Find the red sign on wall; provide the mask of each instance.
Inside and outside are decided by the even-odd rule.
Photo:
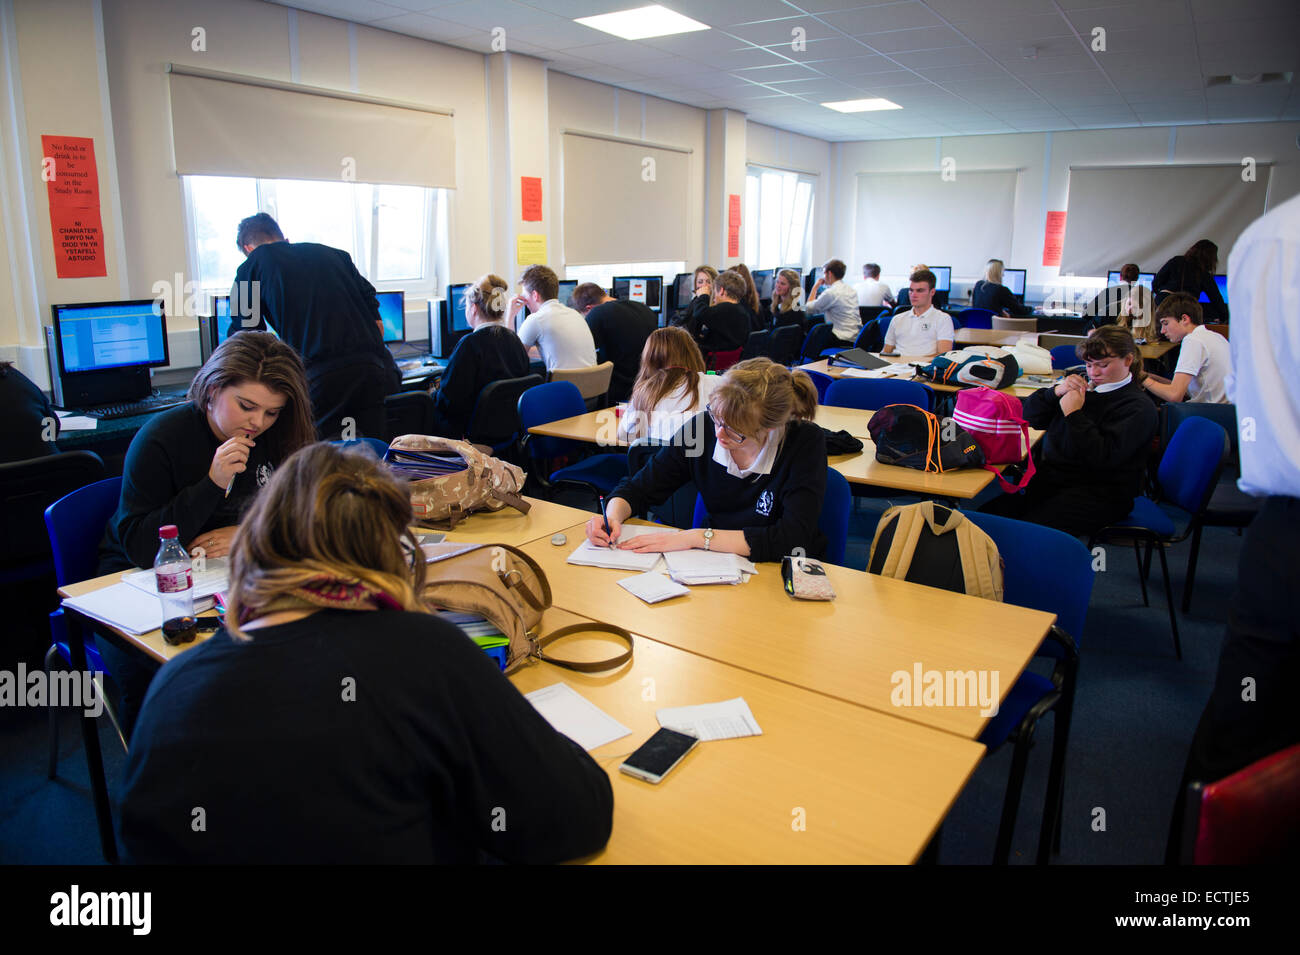
[[[1044,241],[1042,265],[1046,267],[1050,266],[1059,267],[1062,255],[1067,213],[1063,211],[1047,211],[1046,218],[1045,237]]]
[[[736,257],[740,256],[739,247],[739,237],[741,225],[741,197],[737,194],[730,194],[728,212],[728,257]]]
[[[57,277],[62,278],[101,277],[107,275],[100,206],[99,189],[93,139],[85,137],[42,135],[42,180],[46,181]]]

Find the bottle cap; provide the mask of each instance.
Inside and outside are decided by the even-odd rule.
[[[159,535],[162,540],[178,538],[178,527],[175,525],[164,525],[159,528]]]

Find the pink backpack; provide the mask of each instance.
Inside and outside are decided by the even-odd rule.
[[[988,470],[993,471],[1004,491],[1008,493],[1017,492],[1027,486],[1036,471],[1030,449],[1027,423],[1023,417],[1020,399],[985,386],[958,391],[953,420],[972,435],[984,453]],[[1027,468],[1019,484],[1010,484],[993,465],[1017,463],[1027,458]]]

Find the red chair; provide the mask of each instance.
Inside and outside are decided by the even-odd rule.
[[[1182,859],[1183,864],[1210,865],[1238,865],[1292,861],[1300,847],[1300,743],[1262,759],[1223,779],[1209,784],[1193,782],[1188,788]]]
[[[739,361],[744,349],[740,348],[734,350],[709,352],[706,356],[706,369],[720,372],[724,372]]]

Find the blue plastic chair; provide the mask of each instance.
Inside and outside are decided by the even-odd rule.
[[[891,404],[911,404],[928,411],[932,410],[934,403],[934,393],[930,388],[917,382],[895,379],[842,378],[837,380],[827,389],[824,405],[874,411]]]
[[[801,352],[802,357],[810,361],[814,361],[823,356],[824,352],[831,347],[834,340],[833,328],[829,323],[819,322],[811,327],[805,337]]]
[[[960,321],[960,327],[979,329],[992,329],[993,311],[981,308],[966,308],[955,318]]]
[[[370,448],[379,459],[383,459],[389,448],[389,443],[374,437],[364,437],[348,440],[337,439],[329,443],[347,449],[358,446],[364,446]]]
[[[808,374],[817,390],[818,394],[818,404],[825,404],[825,396],[830,386],[836,379],[824,373],[813,370],[804,369],[805,373]]]
[[[123,478],[119,476],[96,482],[68,494],[48,506],[43,513],[50,542],[57,583],[60,587],[95,577],[99,558],[98,548],[106,526],[118,506]],[[72,658],[65,615],[61,606],[50,614],[52,643],[44,658],[47,679],[56,653],[71,667]],[[56,777],[58,738],[57,709],[50,707],[50,746],[48,772],[49,778]],[[91,671],[108,672],[92,637],[87,635],[84,642],[87,665]],[[105,702],[104,711],[109,717],[125,750],[126,741],[114,708],[107,701],[100,683],[97,691]]]
[[[533,427],[587,413],[587,407],[577,386],[567,380],[535,386],[525,391],[518,400],[519,415],[525,433]],[[597,494],[607,494],[628,475],[627,456],[621,452],[592,455],[553,472],[542,483],[547,486],[559,483],[575,483],[586,487]],[[560,457],[584,454],[589,448],[582,443],[569,439],[528,434],[523,448],[535,463]]]
[[[1082,364],[1082,360],[1077,356],[1076,345],[1059,345],[1050,349],[1052,368],[1058,370],[1073,367]]]
[[[847,544],[849,512],[852,498],[849,484],[842,474],[828,467],[825,494],[818,521],[818,527],[827,539],[826,562],[837,565],[844,565]],[[701,496],[697,494],[693,518],[692,527],[704,526],[709,514]]]
[[[873,318],[864,324],[855,342],[855,346],[869,352],[878,352],[883,349],[884,335],[878,318]]]
[[[1180,639],[1165,553],[1166,547],[1187,539],[1199,527],[1230,449],[1229,437],[1224,428],[1208,418],[1194,417],[1184,420],[1171,437],[1158,469],[1158,486],[1163,495],[1164,508],[1147,496],[1137,498],[1128,518],[1094,533],[1089,549],[1096,543],[1132,543],[1137,560],[1144,605],[1149,606],[1146,584],[1152,549],[1158,551],[1176,657],[1182,659]],[[1146,546],[1145,562],[1139,549],[1144,542]]]

